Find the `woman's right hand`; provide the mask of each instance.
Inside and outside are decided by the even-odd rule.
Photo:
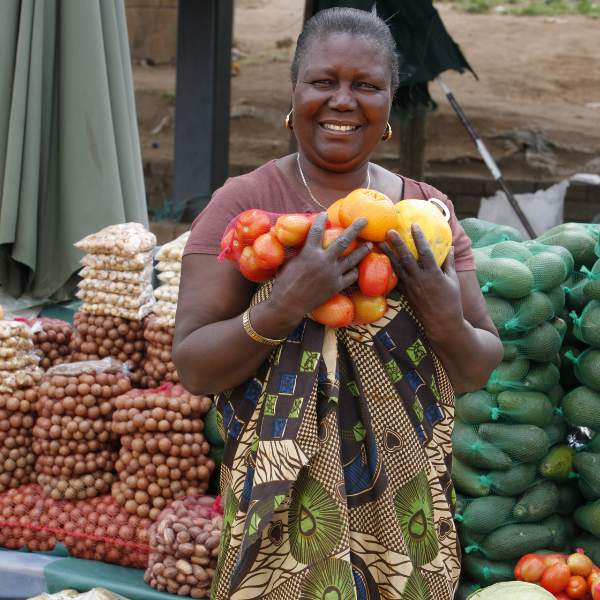
[[[309,232],[304,246],[299,255],[290,260],[278,269],[274,286],[268,301],[279,308],[285,308],[292,320],[299,322],[311,310],[320,306],[347,287],[358,280],[357,264],[372,250],[373,245],[369,242],[361,246],[343,258],[339,258],[368,223],[367,219],[363,217],[358,219],[340,235],[327,249],[323,249],[323,241],[327,220],[327,212],[322,212],[316,218]]]

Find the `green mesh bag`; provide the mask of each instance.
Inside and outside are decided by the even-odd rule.
[[[580,353],[575,348],[575,352],[571,349],[565,353],[565,359],[572,363],[573,367],[573,374],[577,381],[590,388],[596,391],[600,391],[600,349],[592,347]]]
[[[593,437],[586,445],[584,448],[587,451],[595,453],[600,453],[600,431],[597,431]]]
[[[533,254],[536,255],[541,253],[550,252],[559,256],[563,259],[567,269],[566,275],[564,279],[569,278],[574,269],[574,260],[569,250],[561,246],[557,246],[542,244],[534,240],[524,242],[525,247]]]
[[[517,561],[509,561],[505,562],[489,560],[483,556],[474,553],[465,555],[462,562],[462,568],[468,577],[476,583],[484,587],[507,581],[511,581],[515,580],[514,571]]]
[[[600,498],[600,453],[582,452],[574,456],[573,464],[579,483],[580,490],[586,499],[593,500]]]
[[[558,386],[560,375],[559,369],[552,362],[541,363],[533,362],[518,356],[518,348],[512,358],[506,357],[492,373],[485,389],[490,393],[496,394],[508,390],[517,390],[542,392],[547,394]]]
[[[575,346],[563,343],[559,355],[561,359],[561,364],[559,369],[560,373],[560,380],[561,384],[568,387],[578,385],[578,380],[575,374],[575,365],[577,358],[581,353],[581,350]]]
[[[490,259],[476,263],[476,274],[482,293],[490,292],[504,298],[511,299],[521,298],[531,292],[534,288],[535,283],[533,274],[526,265],[516,260],[507,258]]]
[[[574,328],[574,333],[577,338],[585,343],[595,347],[600,348],[600,301],[592,300],[587,305],[579,318],[574,310],[570,315],[573,320]]]
[[[481,589],[481,585],[465,580],[461,575],[461,581],[459,586],[454,595],[453,600],[469,600],[470,596]]]
[[[503,344],[505,352],[505,359],[513,359],[519,356],[538,362],[550,362],[558,353],[562,344],[562,337],[561,332],[564,335],[566,327],[559,329],[549,322],[544,322],[536,326],[523,332],[518,339],[512,340],[503,340]],[[560,320],[562,325],[564,321]]]
[[[559,495],[559,502],[555,512],[565,515],[572,515],[577,508],[584,505],[586,501],[578,486],[573,485],[573,481],[566,484],[557,484]]]
[[[585,553],[592,561],[596,565],[600,565],[600,538],[584,530],[575,540],[573,544],[573,548],[579,548],[583,549]]]
[[[474,218],[466,218],[460,222],[468,237],[471,239],[473,248],[478,248],[490,246],[501,242],[510,240],[518,242],[522,242],[522,236],[517,230],[509,226],[503,225],[499,225]]]
[[[588,282],[586,274],[578,271],[572,273],[571,277],[566,280],[562,288],[565,293],[566,302],[565,304],[569,309],[571,311],[576,311],[577,313],[581,313],[590,300],[585,293],[585,289]]]
[[[566,223],[552,229],[534,241],[545,245],[560,246],[567,249],[571,254],[574,260],[574,268],[578,270],[583,266],[591,269],[598,258],[596,254],[596,247],[598,239],[597,232],[597,226],[573,223]]]
[[[575,510],[573,517],[578,526],[600,539],[600,500],[589,503]]]
[[[567,437],[571,430],[571,426],[565,417],[561,414],[554,414],[547,425],[542,429],[548,437],[550,446],[553,446],[564,441]]]
[[[545,478],[559,484],[568,484],[572,478],[574,467],[574,460],[576,453],[574,449],[566,445],[554,445],[540,461],[539,470],[540,474]]]
[[[561,407],[564,416],[573,424],[580,427],[587,427],[595,430],[600,429],[600,393],[586,386],[580,386],[567,394],[564,398]]]
[[[581,267],[581,273],[587,275],[587,280],[584,285],[583,292],[588,299],[593,300],[600,300],[600,260],[597,260],[594,264],[591,270],[587,269],[585,266]]]

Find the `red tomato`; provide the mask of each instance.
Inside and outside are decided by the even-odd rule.
[[[570,555],[567,560],[567,566],[570,568],[572,575],[578,575],[587,578],[592,571],[593,564],[590,558],[584,554],[583,549]]]
[[[254,258],[252,247],[248,246],[244,248],[244,249],[239,260],[239,264],[240,270],[245,277],[251,281],[258,283],[266,281],[274,276],[276,269],[263,269],[257,264]]]
[[[388,257],[383,254],[378,254],[371,251],[359,264],[358,286],[363,293],[369,296],[379,296],[384,295],[390,280],[391,265]]]
[[[557,600],[571,600],[571,598],[566,594],[567,593],[563,591],[556,594],[554,595]]]
[[[388,282],[388,284],[384,293],[387,296],[396,286],[398,282],[398,278],[394,270],[390,268],[390,276]]]
[[[376,322],[382,318],[387,311],[387,302],[384,296],[368,296],[357,290],[351,292],[351,299],[354,306],[354,322],[358,324],[368,324]]]
[[[600,584],[600,571],[592,571],[590,575],[588,576],[587,580],[588,590],[592,597],[596,600],[596,597],[594,597],[594,590],[596,586]],[[597,594],[597,597],[600,598],[600,594]]]
[[[564,564],[558,562],[549,567],[543,574],[541,580],[541,586],[548,591],[554,594],[557,594],[565,589],[571,576],[569,568]]]
[[[534,554],[526,554],[520,559],[515,568],[514,571],[515,578],[520,581],[524,581],[521,575],[521,566],[529,557],[538,556]]]
[[[521,565],[520,574],[523,580],[527,582],[534,583],[539,582],[546,568],[542,560],[539,556],[533,555],[527,558]]]
[[[234,262],[238,262],[242,252],[244,246],[241,243],[236,233],[235,227],[233,228],[223,236],[221,243],[221,249],[223,252],[227,248],[229,248],[229,252],[225,256],[226,259]]]
[[[311,226],[312,221],[310,220],[308,215],[298,214],[290,214],[279,217],[275,226],[275,230],[278,240],[285,246],[289,247],[303,244],[305,241]]]
[[[354,317],[354,310],[353,303],[344,295],[338,293],[333,297],[322,305],[312,310],[311,313],[314,319],[319,323],[333,327],[345,327],[351,323]]]
[[[558,554],[550,554],[541,556],[541,558],[544,562],[546,569],[553,565],[559,563],[566,565],[567,563],[567,557],[563,555]]]
[[[284,248],[274,233],[270,232],[260,236],[254,241],[253,248],[254,259],[258,266],[264,269],[272,269],[282,264],[284,260],[285,254]]]
[[[323,239],[323,243],[322,247],[326,249],[335,241],[344,230],[344,228],[338,227],[333,227],[330,229],[326,229]],[[358,247],[358,243],[356,237],[344,252],[340,254],[340,258],[345,256],[349,254],[353,251]]]
[[[582,598],[587,592],[587,583],[583,576],[576,575],[572,575],[569,580],[567,585],[565,589],[566,594],[571,598],[576,599]]]
[[[257,237],[270,231],[271,227],[270,217],[263,211],[256,209],[252,209],[242,213],[239,217],[236,226],[236,231],[240,241],[245,245],[251,245]]]

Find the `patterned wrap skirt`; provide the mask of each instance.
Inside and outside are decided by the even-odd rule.
[[[456,500],[451,480],[451,443],[455,396],[446,373],[426,341],[420,325],[404,298],[395,289],[388,297],[389,311],[377,324],[333,329],[306,317],[249,380],[217,397],[218,422],[225,444],[220,484],[226,510],[219,560],[212,591],[212,599],[315,600],[451,600],[460,574],[460,548],[453,520]],[[269,281],[255,293],[252,304],[265,300],[273,286]]]

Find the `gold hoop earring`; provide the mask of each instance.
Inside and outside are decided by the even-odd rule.
[[[292,108],[286,117],[285,122],[286,129],[290,130],[288,131],[293,131],[293,124],[291,120],[292,115],[293,111],[293,108]]]
[[[391,138],[392,134],[392,129],[389,122],[388,122],[385,129],[383,137],[380,139],[384,142],[388,141]]]

